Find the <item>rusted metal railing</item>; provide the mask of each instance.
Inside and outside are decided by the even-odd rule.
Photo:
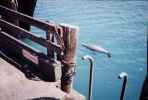
[[[69,93],[71,92],[73,76],[75,71],[74,72],[75,66],[75,59],[76,39],[76,33],[78,32],[78,28],[76,27],[65,24],[58,24],[49,22],[45,22],[18,12],[16,11],[0,5],[0,16],[2,16],[0,19],[0,28],[2,29],[0,32],[0,42],[3,42],[3,44],[0,44],[0,49],[2,50],[9,51],[12,53],[16,53],[15,55],[20,57],[21,58],[28,60],[33,63],[37,65],[46,75],[47,77],[50,73],[50,79],[55,80],[55,78],[53,78],[51,73],[53,73],[54,65],[53,67],[55,61],[52,59],[53,57],[49,55],[51,55],[56,52],[57,60],[62,63],[61,64],[62,71],[61,82],[61,89],[66,92]],[[46,32],[48,34],[47,35],[46,39],[36,35],[36,34],[23,29],[19,27],[19,24],[15,24],[14,22],[8,20],[11,19],[18,21],[24,22],[32,26],[34,26]],[[32,47],[23,42],[21,37],[27,38],[47,48],[47,55]],[[56,42],[52,40],[55,37],[56,41]],[[6,16],[10,16],[7,19]],[[52,34],[54,37],[50,37]]]
[[[41,37],[37,36],[34,34],[21,28],[18,26],[12,24],[8,22],[3,20],[4,19],[0,19],[0,24],[2,28],[7,29],[7,31],[8,31],[12,32],[8,34],[14,35],[13,34],[19,33],[19,35],[24,36],[22,37],[28,38],[35,42],[39,43],[41,45],[48,48],[52,48],[57,52],[61,52],[62,47],[61,49],[60,45],[57,45],[51,42],[52,41],[47,41],[47,40]]]

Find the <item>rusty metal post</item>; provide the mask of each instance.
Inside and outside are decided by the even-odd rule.
[[[63,39],[65,48],[64,50],[64,54],[62,60],[63,67],[62,68],[61,86],[61,89],[66,92],[69,93],[70,93],[72,88],[73,76],[75,72],[75,60],[76,44],[77,39],[76,35],[78,31],[78,27],[76,27],[64,24],[60,24],[63,29]]]
[[[48,30],[48,32],[46,32],[46,39],[47,41],[51,41],[54,42],[53,39],[52,33]],[[52,51],[50,50],[52,49],[47,47],[47,56],[51,58],[54,58],[54,51]]]
[[[57,23],[49,22],[49,21],[45,21],[49,23],[51,23],[55,25],[54,30],[51,30],[50,29],[46,32],[46,39],[47,41],[50,41],[58,45],[63,46],[63,45],[61,45],[61,43],[59,44],[59,42],[62,42],[58,40],[61,39],[63,37],[62,35],[63,35],[63,29],[59,25],[56,24]],[[47,56],[51,58],[54,58],[54,54],[55,53],[54,50],[51,50],[51,48],[47,48]],[[61,54],[58,54],[56,58],[59,60],[61,56],[60,56]],[[56,36],[57,34],[58,36]],[[63,42],[63,41],[62,41]]]
[[[61,60],[61,55],[62,49],[61,52],[57,52],[52,49],[48,47],[47,48],[47,56],[54,61],[53,68],[54,66],[55,80],[55,81],[60,82],[62,72],[60,71],[62,71],[61,69],[61,65],[60,58]],[[49,41],[50,41],[56,44],[61,46],[62,48],[63,44],[62,46],[63,41],[61,40],[62,38],[63,30],[60,26],[55,23],[47,21],[45,22],[52,23],[55,25],[54,30],[50,30],[50,28],[46,33],[46,40]]]

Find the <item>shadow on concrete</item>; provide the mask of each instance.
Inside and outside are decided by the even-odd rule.
[[[32,98],[27,100],[61,100],[59,99],[58,99],[50,97],[41,97],[37,98]]]
[[[31,63],[26,61],[27,60],[24,60],[18,57],[16,58],[14,54],[6,52],[2,50],[0,50],[0,57],[1,57],[8,62],[13,65],[19,70],[22,72],[23,72],[27,79],[37,81],[41,80],[45,81],[49,81],[48,77],[45,77],[34,64]]]

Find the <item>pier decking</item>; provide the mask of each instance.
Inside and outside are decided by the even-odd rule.
[[[0,96],[1,100],[40,100],[37,98],[49,98],[45,100],[74,100],[69,98],[67,97],[71,97],[75,98],[75,100],[84,100],[84,97],[76,92],[75,90],[72,90],[71,94],[68,95],[68,94],[60,90],[61,89],[57,87],[58,83],[56,82],[50,82],[36,81],[27,79],[24,74],[12,65],[10,64],[6,61],[1,58],[0,59],[0,81],[1,79],[0,86]]]

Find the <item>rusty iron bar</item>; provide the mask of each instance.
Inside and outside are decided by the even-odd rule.
[[[55,28],[55,23],[44,22],[40,20],[33,18],[22,13],[20,13],[16,11],[10,9],[0,5],[0,14],[3,16],[8,15],[12,17],[13,19],[13,16],[15,20],[16,19],[20,21],[22,21],[37,27],[47,32],[49,32],[49,31],[53,33],[57,32],[56,31]],[[60,26],[59,28],[58,26],[58,30],[61,30]],[[49,44],[53,44],[49,41],[48,40]],[[43,41],[45,40],[42,40],[40,37],[40,41]],[[60,51],[59,49],[58,54]],[[16,34],[15,32],[14,34]]]
[[[13,43],[14,42],[19,46],[21,46],[21,48],[25,48],[25,49],[33,54],[41,55],[42,56],[47,56],[38,50],[28,45],[20,40],[19,40],[16,38],[12,36],[5,32],[1,31],[0,32],[0,38],[3,40],[4,39],[8,41],[11,41]]]
[[[54,69],[53,65],[54,61],[50,59],[48,59],[47,55],[46,55],[40,51],[32,47],[12,36],[5,32],[1,31],[0,34],[0,43],[3,41],[3,44],[0,44],[0,46],[1,47],[0,50],[2,50],[6,52],[12,53],[11,56],[12,54],[11,58],[13,56],[17,56],[17,61],[19,60],[23,60],[23,59],[28,62],[28,61],[34,64],[40,71],[46,80],[52,82],[50,81],[55,82],[55,78]]]
[[[58,61],[60,57],[64,49],[64,43],[62,37],[63,33],[63,29],[57,24],[55,22],[55,32],[53,33],[52,31],[48,30],[46,33],[46,39],[47,41],[51,41],[56,44],[61,46],[62,50],[61,52],[58,52],[56,53],[60,55],[59,58],[57,55]],[[52,58],[53,58],[54,54],[54,51],[49,49],[47,49],[47,55]],[[48,22],[50,21],[45,21]],[[56,41],[56,42],[55,43],[55,41]]]
[[[33,18],[29,16],[22,13],[16,11],[8,8],[1,5],[0,6],[0,13],[3,17],[3,15],[8,15],[14,18],[15,19],[19,20],[20,21],[25,22],[31,25],[39,28],[47,32],[48,31],[50,30],[51,31],[55,32],[55,24],[53,23],[45,22],[35,18]]]
[[[30,32],[23,29],[8,22],[1,19],[0,20],[0,27],[4,28],[11,31],[11,35],[13,33],[19,33],[19,34],[24,36],[32,40],[33,41],[34,41],[40,44],[41,45],[46,47],[54,50],[57,52],[61,52],[61,48],[60,45],[57,45],[49,41],[48,41],[45,39],[41,37],[39,37]]]

